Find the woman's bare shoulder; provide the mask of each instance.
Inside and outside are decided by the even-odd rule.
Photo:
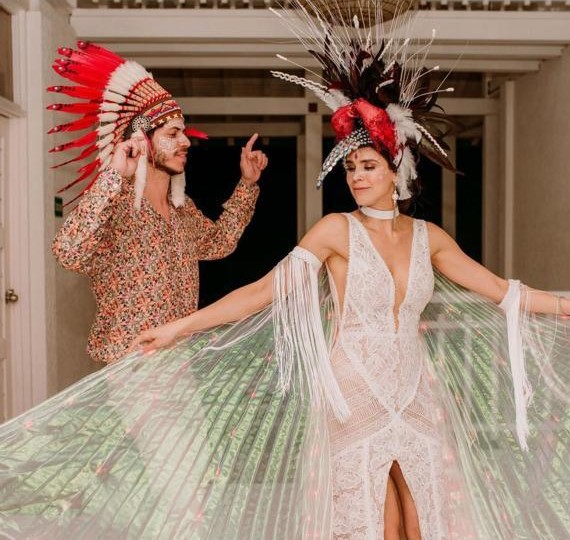
[[[443,249],[447,248],[454,247],[456,244],[452,237],[441,227],[432,222],[426,221],[426,225],[427,229],[430,247],[430,250],[433,255]]]
[[[331,213],[320,219],[307,233],[300,243],[301,246],[311,250],[324,260],[335,253],[341,253],[345,251],[344,247],[348,242],[348,223],[346,218],[343,214],[337,213]]]

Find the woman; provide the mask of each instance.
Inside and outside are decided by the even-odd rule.
[[[351,214],[332,214],[319,221],[300,242],[298,251],[326,266],[336,293],[336,303],[342,316],[330,359],[336,379],[352,413],[343,423],[331,416],[329,425],[332,448],[334,538],[371,538],[400,539],[400,519],[408,540],[446,538],[449,530],[444,493],[442,450],[444,443],[436,424],[437,397],[430,390],[419,325],[420,316],[433,293],[433,268],[450,279],[498,304],[505,298],[509,284],[466,256],[446,233],[435,225],[401,215],[396,218],[392,196],[396,188],[396,175],[385,158],[372,147],[364,146],[350,153],[345,162],[347,183],[359,209]],[[217,302],[183,319],[143,333],[135,342],[147,352],[173,343],[177,338],[247,317],[273,302],[274,270],[260,280],[235,291]],[[528,295],[528,310],[541,313],[570,313],[570,302],[536,290]],[[350,356],[357,357],[358,368],[354,371]],[[368,471],[359,477],[361,469]]]
[[[134,343],[146,352],[170,345],[180,337],[244,319],[273,303],[277,355],[285,381],[290,379],[294,353],[301,359],[297,368],[310,396],[328,400],[328,439],[330,443],[333,510],[332,531],[334,539],[379,538],[399,540],[403,527],[407,540],[453,538],[512,538],[516,529],[554,538],[570,530],[568,511],[557,514],[555,497],[534,498],[538,514],[553,512],[550,526],[536,525],[542,518],[522,510],[520,488],[508,479],[521,474],[554,475],[558,482],[570,476],[561,470],[527,468],[521,471],[505,464],[505,457],[525,461],[518,450],[509,450],[499,462],[487,467],[488,478],[505,485],[493,491],[482,485],[477,468],[492,461],[482,448],[491,441],[479,433],[494,423],[485,407],[477,406],[467,413],[456,378],[464,359],[487,377],[494,377],[511,389],[514,403],[495,403],[508,424],[507,406],[516,418],[516,435],[523,450],[527,449],[529,436],[527,408],[531,393],[524,356],[529,356],[531,333],[545,380],[552,382],[552,394],[567,389],[568,380],[544,375],[553,367],[547,360],[560,341],[555,329],[545,332],[552,338],[550,354],[532,331],[528,313],[570,315],[570,301],[502,279],[465,255],[450,236],[437,226],[399,214],[398,200],[409,199],[416,188],[416,151],[451,169],[442,139],[451,123],[445,116],[432,110],[437,92],[428,92],[424,82],[427,70],[417,66],[417,56],[406,49],[409,40],[380,39],[367,29],[358,34],[367,14],[380,17],[381,5],[360,2],[352,25],[337,6],[322,11],[311,3],[310,14],[302,1],[293,3],[308,25],[295,31],[295,19],[285,19],[323,67],[323,84],[276,71],[274,75],[314,91],[334,112],[331,123],[339,142],[324,163],[318,186],[337,161],[344,159],[348,185],[359,209],[351,214],[326,216],[308,232],[288,259],[262,279],[185,318],[142,334]],[[478,363],[479,351],[456,351],[466,339],[450,336],[446,368],[430,367],[419,318],[433,296],[435,269],[438,275],[440,303],[458,312],[457,300],[470,301],[467,289],[508,311],[511,377],[508,381],[504,369]],[[317,269],[324,264],[332,287],[338,320],[330,354],[315,335],[320,322],[315,314],[315,287],[306,268],[299,270],[296,258]],[[480,333],[477,319],[502,325],[488,303],[473,299],[478,306],[472,309],[472,332]],[[486,341],[487,361],[494,356],[497,363],[506,352],[490,341],[502,338],[495,335]],[[501,511],[489,509],[490,492],[502,493]],[[520,335],[520,302],[526,323],[524,353]],[[513,446],[507,427],[494,443]],[[475,375],[474,394],[490,391]],[[426,335],[434,357],[442,345]],[[561,403],[549,404],[551,414],[565,407]],[[560,445],[568,437],[549,434]],[[468,438],[485,440],[478,449]],[[469,328],[465,320],[455,320],[459,328]],[[341,25],[331,28],[324,23],[327,19]],[[442,425],[445,418],[451,423],[451,431]],[[321,24],[314,25],[315,11]],[[463,288],[453,287],[445,278]]]

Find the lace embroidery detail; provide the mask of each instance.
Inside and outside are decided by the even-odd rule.
[[[349,224],[349,257],[348,272],[338,339],[331,355],[333,370],[352,413],[347,422],[342,424],[331,417],[329,421],[332,451],[332,472],[334,495],[334,540],[383,538],[384,505],[388,473],[393,461],[398,461],[413,495],[418,512],[423,540],[446,539],[442,501],[442,453],[434,416],[439,405],[430,388],[426,365],[426,351],[419,329],[420,315],[432,297],[434,282],[427,229],[424,221],[414,219],[411,258],[406,294],[399,308],[397,325],[394,313],[395,287],[393,278],[362,224],[352,215],[346,214]]]

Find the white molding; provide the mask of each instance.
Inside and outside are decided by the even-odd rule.
[[[25,113],[20,106],[13,102],[1,96],[0,97],[0,115],[9,118],[19,118],[25,116]]]
[[[313,102],[318,104],[318,114],[331,114],[330,110],[317,98],[311,99],[303,98],[245,97],[174,97],[186,114],[193,115],[197,114],[204,115],[227,115],[238,116],[249,115],[304,116],[308,109],[308,103]],[[443,98],[437,101],[449,115],[477,115],[498,114],[499,100],[487,98]]]
[[[226,55],[224,56],[172,56],[168,57],[160,56],[137,56],[131,57],[150,70],[159,68],[168,69],[266,69],[291,69],[290,65],[276,57],[264,55],[260,56]],[[535,72],[540,69],[540,61],[533,59],[526,60],[518,59],[479,59],[459,58],[461,52],[457,51],[455,59],[434,57],[426,59],[424,65],[428,68],[439,66],[441,70],[447,70],[455,72],[521,73]],[[296,59],[303,67],[313,69],[320,66],[317,60],[308,56]]]
[[[44,97],[42,25],[42,13],[38,11],[28,13],[27,60],[27,76],[28,98],[27,102],[28,122],[28,174],[27,195],[29,203],[29,236],[28,240],[30,273],[30,321],[32,340],[31,356],[32,364],[32,395],[34,405],[48,398],[47,362],[48,358],[46,328],[46,289],[45,212],[44,192],[45,186],[44,162],[43,158],[45,150],[44,143]]]
[[[281,40],[294,41],[289,31],[274,14],[265,9],[236,10],[194,9],[179,10],[151,9],[138,10],[74,9],[70,22],[80,38],[103,41],[107,40],[140,41],[143,26],[145,41],[223,41],[239,39],[255,41],[270,40],[269,44]],[[455,42],[462,43],[524,43],[557,44],[570,42],[570,11],[557,12],[465,11],[420,11],[411,29],[405,28],[406,36],[413,39],[430,40],[433,28],[437,31],[437,43]]]
[[[21,11],[25,11],[27,8],[27,4],[28,4],[27,0],[0,0],[0,7],[9,13],[14,15]]]
[[[514,218],[515,196],[515,98],[515,81],[506,81],[503,86],[502,92],[503,112],[503,149],[504,183],[504,275],[508,278],[512,277],[514,272]]]
[[[149,41],[141,42],[105,41],[105,45],[115,52],[124,56],[138,60],[143,57],[172,58],[219,56],[228,56],[245,57],[249,56],[262,57],[273,57],[277,54],[285,55],[293,59],[300,58],[309,58],[305,48],[300,43],[272,43],[269,48],[267,43],[236,41],[232,42],[178,42],[172,43]],[[472,59],[539,60],[558,57],[562,54],[563,45],[519,44],[470,44],[466,43],[448,44],[441,44],[435,43],[430,47],[429,56],[432,60],[438,58],[444,59],[457,60],[460,56],[464,59]],[[409,50],[413,52],[419,50],[421,45],[410,45]]]
[[[500,218],[502,205],[501,200],[502,189],[500,185],[501,171],[501,157],[500,148],[501,144],[499,115],[486,115],[483,121],[483,157],[482,161],[483,183],[483,211],[482,230],[483,264],[490,270],[498,274],[502,273],[503,269],[500,258],[500,236],[503,225]]]
[[[548,10],[558,12],[564,9],[561,0],[539,0],[430,0],[416,0],[417,9],[428,9],[434,11],[447,11],[454,10],[457,6],[461,12],[466,9],[479,11],[524,9],[525,11]],[[179,0],[179,5],[175,7],[165,6],[162,0],[158,0],[158,9],[166,10],[183,8],[188,9],[218,9],[218,0]],[[104,9],[114,6],[122,0],[91,0],[91,7],[85,0],[82,5],[87,9]],[[247,0],[221,0],[221,4],[228,9],[253,9],[252,3]],[[153,7],[157,6],[157,0],[137,0],[136,4],[130,3],[123,3],[123,9],[131,9],[148,8],[149,2]],[[280,9],[281,5],[278,0],[265,0],[265,6]],[[77,3],[77,0],[67,0],[71,2]]]
[[[26,109],[28,86],[27,54],[28,48],[28,14],[23,10],[13,16],[14,96],[18,108],[23,113],[21,117],[12,117],[9,121],[9,149],[10,157],[9,170],[10,186],[8,192],[7,217],[9,221],[8,234],[9,255],[7,261],[7,271],[11,285],[19,295],[19,301],[10,308],[10,324],[8,366],[10,394],[9,415],[17,415],[28,409],[34,404],[32,354],[32,343],[35,337],[31,328],[31,312],[29,242],[29,213],[27,192],[29,179],[28,168],[29,163],[28,130],[29,121]]]
[[[322,216],[323,211],[322,194],[322,190],[315,189],[315,182],[320,172],[323,159],[322,148],[323,127],[322,116],[315,114],[307,114],[304,120],[305,134],[302,140],[304,147],[302,154],[305,157],[303,165],[304,170],[303,179],[303,183],[298,193],[304,199],[303,224],[303,229],[297,233],[305,234]]]
[[[10,119],[10,135],[11,179],[8,208],[9,220],[9,268],[10,282],[19,295],[19,301],[12,306],[9,342],[10,382],[12,388],[11,397],[11,415],[18,415],[48,397],[46,316],[44,166],[44,111],[42,51],[42,9],[34,9],[26,12],[22,11],[14,16],[14,97],[25,116]]]

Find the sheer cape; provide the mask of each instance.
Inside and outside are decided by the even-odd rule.
[[[350,422],[350,413],[327,361],[337,322],[327,276],[311,253],[298,247],[276,267],[273,304],[249,318],[180,340],[175,346],[144,356],[136,353],[88,377],[21,416],[0,427],[0,538],[73,539],[287,539],[330,538],[332,505],[328,456],[327,414]],[[432,383],[443,404],[438,414],[445,443],[446,484],[455,520],[449,539],[558,539],[570,537],[570,407],[570,324],[568,319],[532,315],[524,309],[524,290],[514,283],[510,289],[523,292],[523,309],[508,307],[511,343],[505,315],[497,306],[437,276],[435,296],[423,315],[421,329],[426,341]]]

